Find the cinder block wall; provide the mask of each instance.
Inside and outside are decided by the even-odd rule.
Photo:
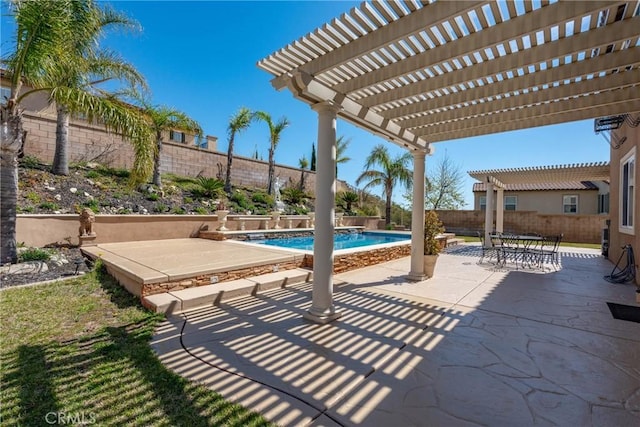
[[[534,211],[504,211],[504,231],[516,233],[536,233],[544,235],[555,235],[564,234],[563,240],[568,242],[585,243],[600,243],[602,238],[602,231],[609,216],[597,215],[560,215],[540,214]],[[467,210],[438,210],[438,215],[448,231],[463,235],[474,235],[477,230],[484,230],[485,212],[478,210],[471,211]]]
[[[130,144],[116,134],[109,134],[102,127],[75,121],[69,128],[69,158],[71,162],[92,161],[119,168],[132,168],[134,154]],[[184,176],[203,176],[224,178],[227,160],[226,153],[199,148],[194,146],[171,142],[164,142],[161,157],[161,171]],[[45,162],[51,163],[54,157],[56,124],[55,117],[31,112],[24,112],[24,128],[27,132],[25,147],[25,154],[34,156]],[[266,188],[268,179],[268,162],[238,156],[234,156],[232,172],[232,181],[234,185]],[[277,164],[275,173],[286,186],[298,184],[301,176],[301,169]],[[305,170],[305,188],[309,193],[314,191],[316,175],[314,171]],[[346,183],[338,180],[337,191],[347,190]]]

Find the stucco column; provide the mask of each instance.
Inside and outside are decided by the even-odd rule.
[[[425,210],[425,157],[426,153],[423,151],[413,151],[413,194],[412,215],[411,228],[412,232],[411,241],[411,269],[407,279],[414,281],[420,281],[425,279],[424,268],[424,232]]]
[[[503,232],[503,226],[504,204],[504,190],[502,187],[498,187],[496,193],[496,228],[495,226],[497,232]]]
[[[336,118],[339,107],[329,101],[313,105],[312,109],[318,113],[317,162],[315,192],[316,199],[315,208],[315,223],[313,273],[312,306],[303,316],[316,323],[328,323],[340,317],[341,313],[336,310],[333,303],[333,260],[335,201],[336,139]]]
[[[493,208],[494,204],[493,201],[494,185],[490,182],[486,182],[486,197],[485,220],[485,247],[491,247],[491,242],[490,235],[493,231]]]

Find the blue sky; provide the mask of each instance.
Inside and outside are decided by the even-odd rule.
[[[139,34],[109,34],[103,43],[117,51],[145,75],[152,92],[154,102],[178,108],[200,122],[206,134],[219,137],[218,150],[227,151],[226,126],[231,115],[243,106],[268,112],[276,119],[285,115],[292,124],[283,133],[275,155],[277,163],[296,166],[303,155],[310,159],[311,146],[317,139],[317,115],[305,104],[296,100],[286,89],[278,93],[270,84],[271,75],[256,66],[259,60],[346,12],[359,3],[348,1],[230,1],[115,1],[112,5],[140,23],[143,29]],[[446,153],[465,174],[464,193],[467,209],[473,209],[471,188],[474,180],[465,173],[474,170],[609,161],[609,144],[593,131],[593,120],[565,124],[445,142],[435,143],[435,154],[427,159],[427,172]],[[394,155],[403,152],[400,148],[339,119],[337,133],[353,140],[346,154],[353,159],[339,167],[338,177],[352,184],[363,170],[364,160],[375,144],[384,143]],[[265,123],[256,123],[246,132],[236,137],[235,154],[249,156],[256,150],[267,160],[268,132]],[[2,24],[2,53],[6,52],[8,42],[13,36],[13,27],[3,15]],[[401,190],[396,190],[396,200],[401,202]]]

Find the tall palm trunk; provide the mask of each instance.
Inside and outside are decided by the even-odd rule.
[[[385,225],[389,225],[391,221],[392,201],[392,187],[388,185],[386,192],[386,196],[385,217]]]
[[[156,141],[156,151],[154,157],[154,165],[153,178],[152,183],[160,188],[162,184],[160,171],[161,163],[162,139],[161,132],[157,132]]]
[[[224,190],[227,194],[231,192],[231,172],[232,168],[233,154],[234,142],[235,134],[232,133],[229,139],[229,143],[227,157],[227,163],[225,183]]]
[[[69,137],[69,125],[70,115],[66,107],[58,104],[57,109],[56,140],[55,153],[52,168],[52,173],[58,175],[69,175],[68,155]]]
[[[304,183],[305,177],[305,171],[303,168],[301,171],[300,186],[300,190],[303,191],[304,191],[305,185],[305,181]]]
[[[268,194],[271,195],[273,194],[273,181],[275,173],[274,154],[275,149],[273,148],[269,150],[268,169]]]
[[[23,140],[23,125],[21,112],[8,106],[2,106],[1,112],[0,155],[0,264],[13,263],[17,262],[16,235],[16,214],[18,183],[17,155]]]

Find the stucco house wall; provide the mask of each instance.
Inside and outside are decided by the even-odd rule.
[[[504,196],[517,196],[516,211],[537,211],[542,214],[564,214],[563,209],[563,196],[568,195],[578,195],[578,212],[575,214],[583,214],[587,215],[598,214],[598,199],[599,189],[585,190],[576,190],[568,189],[566,190],[550,190],[528,191],[504,191]],[[486,192],[474,192],[474,210],[480,210],[480,198],[486,196]],[[495,209],[495,196],[493,208]]]
[[[610,238],[609,259],[615,263],[621,255],[623,246],[630,244],[634,250],[637,270],[640,259],[640,235],[639,230],[640,222],[640,205],[638,201],[638,187],[639,183],[638,164],[638,156],[640,152],[640,126],[634,128],[625,123],[621,128],[613,132],[619,140],[626,137],[624,143],[617,149],[611,148],[610,153],[611,177],[610,187],[611,191],[610,202]],[[634,224],[632,230],[625,230],[620,227],[621,221],[621,162],[626,156],[635,151],[635,162],[634,197],[635,205],[633,209]],[[640,274],[636,270],[636,283],[640,284]],[[639,117],[636,112],[633,117]],[[626,265],[623,259],[622,266]]]

